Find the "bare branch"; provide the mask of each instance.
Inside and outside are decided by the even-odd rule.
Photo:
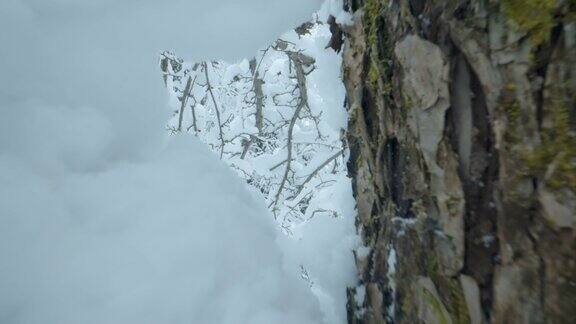
[[[206,62],[203,62],[206,82],[207,88],[210,94],[216,112],[219,130],[219,135],[221,143],[220,152],[220,158],[224,157],[223,156],[225,143],[222,126],[219,108],[215,98],[209,78],[208,70],[208,66]],[[212,63],[212,66],[214,66],[214,63]]]
[[[196,79],[195,75],[194,80],[189,76],[182,96],[180,109],[178,126],[177,130],[180,132],[182,128],[182,126],[184,110],[186,106],[188,97],[190,96],[190,92]],[[195,132],[197,129],[195,125],[195,119],[194,108],[192,108],[194,120],[193,120]]]
[[[293,131],[296,122],[302,109],[308,106],[308,99],[306,83],[306,75],[304,70],[302,61],[299,57],[300,53],[286,52],[290,60],[294,65],[296,70],[297,84],[301,99],[291,119],[288,131],[287,146],[287,154],[286,165],[283,177],[273,202],[274,210],[276,210],[281,194],[286,184],[290,172],[293,152],[293,148],[292,144],[293,140]]]
[[[295,197],[297,197],[302,191],[307,183],[313,179],[315,175],[317,175],[320,170],[321,170],[331,162],[333,161],[344,152],[344,148],[333,155],[316,168],[313,172],[309,174],[309,175],[301,185],[300,185],[298,190],[294,196]]]

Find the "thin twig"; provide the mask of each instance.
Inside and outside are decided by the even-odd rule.
[[[342,149],[336,153],[329,158],[320,165],[311,173],[308,176],[304,181],[299,187],[299,188],[294,196],[294,197],[298,197],[298,196],[302,191],[307,183],[311,181],[315,175],[326,166],[340,156],[344,151],[344,149]]]

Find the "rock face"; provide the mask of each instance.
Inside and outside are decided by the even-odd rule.
[[[355,254],[360,286],[349,289],[349,323],[576,323],[576,2],[567,0],[347,0],[344,7],[353,14],[353,25],[343,27],[345,36],[343,76],[347,91],[347,105],[350,113],[349,136],[351,155],[349,166],[358,210],[357,225],[365,246]]]

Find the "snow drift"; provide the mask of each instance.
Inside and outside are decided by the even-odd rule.
[[[196,23],[188,1],[175,1],[179,19],[169,20],[174,14],[149,1],[139,5],[90,5],[64,0],[42,1],[10,0],[0,3],[0,39],[4,45],[0,49],[0,99],[0,323],[277,323],[297,323],[344,322],[345,287],[355,277],[350,248],[354,233],[352,215],[338,219],[315,217],[292,238],[282,236],[260,196],[246,190],[246,184],[192,136],[169,136],[162,127],[167,115],[159,75],[153,62],[159,51],[186,38],[185,49],[204,48],[203,57],[210,51],[221,51],[225,43],[203,44],[214,37],[190,36],[185,17]],[[200,21],[209,25],[210,17],[236,8],[231,0],[211,11],[206,10]],[[242,16],[234,19],[236,25],[255,20]],[[268,37],[257,32],[254,40],[259,44]],[[243,51],[225,51],[232,57],[243,55]],[[308,269],[310,277],[302,278],[301,267]],[[274,18],[266,13],[265,24]],[[287,13],[275,7],[279,16]]]
[[[190,135],[174,138],[152,158],[134,163],[121,163],[89,171],[76,172],[81,166],[69,162],[71,156],[92,161],[102,143],[87,139],[106,131],[106,123],[98,123],[98,114],[89,110],[65,111],[43,108],[25,112],[33,116],[27,130],[51,135],[43,139],[34,137],[12,138],[0,130],[2,152],[10,152],[10,145],[18,147],[18,153],[0,155],[0,198],[0,323],[229,323],[316,322],[320,321],[318,306],[307,285],[295,272],[283,271],[282,253],[276,242],[278,233],[265,207],[255,201],[242,182],[221,162]],[[37,142],[44,142],[48,149],[38,151]],[[14,120],[2,119],[0,129],[6,129],[5,124]],[[90,129],[84,127],[87,122],[93,123]]]

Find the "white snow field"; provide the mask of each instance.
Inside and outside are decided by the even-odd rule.
[[[192,137],[175,138],[152,159],[133,163],[121,163],[109,169],[75,173],[66,160],[77,154],[93,154],[94,147],[81,147],[86,143],[83,138],[68,137],[70,129],[57,130],[62,124],[41,126],[47,121],[38,119],[33,124],[55,134],[60,143],[43,156],[46,166],[36,166],[16,157],[0,157],[0,195],[2,201],[0,211],[0,323],[281,323],[312,323],[320,321],[318,304],[306,284],[296,271],[285,271],[282,262],[282,251],[276,241],[279,234],[264,205],[258,203],[232,171]],[[19,143],[23,154],[33,154],[34,143]]]
[[[136,1],[0,0],[0,107],[0,324],[139,324],[220,323],[345,323],[346,286],[355,284],[352,250],[356,243],[352,194],[345,179],[328,198],[341,213],[340,217],[315,217],[297,226],[292,236],[285,236],[261,196],[192,134],[170,136],[163,126],[169,115],[168,101],[155,60],[166,47],[192,55],[234,60],[273,40],[273,36],[307,18],[320,1],[255,0],[249,1],[222,0],[212,6],[205,1],[173,0],[170,5],[150,0]],[[334,115],[325,115],[343,124],[342,93],[320,78],[312,84],[315,102],[335,102]],[[334,54],[316,52],[315,57],[325,57],[326,69],[316,74],[336,77],[340,62]],[[339,10],[342,1],[328,0],[320,11],[325,15]],[[317,35],[323,43],[327,34]],[[320,43],[309,46],[321,50]],[[225,24],[219,18],[230,17]]]

